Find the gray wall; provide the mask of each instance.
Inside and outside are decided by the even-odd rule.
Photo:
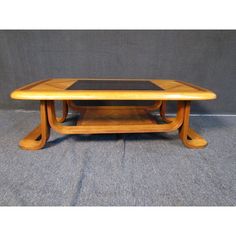
[[[173,79],[187,81],[214,90],[218,95],[218,99],[214,101],[195,102],[191,113],[236,113],[235,103],[236,73],[236,31],[130,31],[69,31],[65,30],[59,31],[33,31],[0,31],[0,104],[2,108],[9,109],[13,108],[34,109],[38,108],[37,102],[25,101],[14,101],[9,98],[9,93],[14,89],[27,83],[51,77],[119,77]]]

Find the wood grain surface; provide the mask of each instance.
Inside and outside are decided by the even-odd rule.
[[[73,85],[76,81],[81,80],[85,80],[85,78],[61,78],[59,79],[50,79],[33,83],[17,89],[11,93],[11,98],[15,99],[30,100],[207,100],[216,98],[216,94],[208,89],[201,88],[201,87],[184,82],[172,80],[147,80],[121,79],[128,81],[150,81],[158,86],[164,90],[68,90],[69,87]],[[89,80],[100,80],[98,79],[86,79]],[[109,79],[110,82],[113,79]]]

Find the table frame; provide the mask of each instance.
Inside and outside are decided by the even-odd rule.
[[[190,127],[190,111],[191,101],[177,101],[177,113],[175,118],[170,118],[166,117],[166,101],[156,101],[153,106],[133,106],[111,107],[113,106],[100,107],[105,114],[109,111],[116,115],[119,115],[123,108],[132,112],[134,108],[140,114],[147,114],[153,111],[159,110],[160,116],[163,122],[162,124],[155,122],[139,125],[141,124],[128,124],[124,125],[115,123],[114,125],[99,125],[95,124],[83,126],[79,124],[75,126],[68,126],[61,124],[66,120],[68,113],[68,108],[80,112],[80,120],[83,120],[83,115],[89,110],[95,113],[97,108],[93,107],[78,106],[71,100],[63,100],[62,117],[57,117],[54,104],[54,100],[40,100],[40,124],[24,138],[20,141],[19,145],[22,149],[29,150],[37,150],[45,147],[50,135],[50,128],[59,133],[64,134],[96,134],[119,133],[136,133],[169,132],[177,130],[179,132],[179,136],[185,146],[189,148],[203,148],[207,145],[207,141],[192,129]]]

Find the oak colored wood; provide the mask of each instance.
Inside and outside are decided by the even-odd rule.
[[[166,117],[166,101],[162,101],[162,103],[160,109],[160,116],[163,121],[167,123],[170,123],[171,121],[171,119]]]
[[[46,101],[40,101],[40,113],[41,123],[35,128],[24,138],[19,142],[19,145],[22,149],[27,150],[38,150],[44,147],[50,135],[50,127],[48,123],[48,118],[47,114]],[[67,116],[68,112],[68,108],[67,104],[64,100],[63,102],[63,106],[62,117],[56,117],[57,122],[61,123],[64,122]]]
[[[187,101],[186,103],[185,101],[184,117],[183,123],[181,127],[179,129],[179,135],[184,145],[189,148],[204,148],[208,144],[206,140],[197,133],[197,132],[190,128],[189,122],[190,108],[190,101]]]
[[[66,120],[68,113],[68,106],[67,101],[62,101],[63,105],[62,113],[62,117],[57,117],[56,120],[57,118],[57,122],[62,123]]]
[[[50,134],[50,129],[48,123],[46,105],[46,101],[41,101],[40,104],[40,115],[41,123],[32,131],[24,138],[19,142],[19,146],[23,149],[28,150],[36,150],[40,149],[45,146]]]
[[[141,80],[142,81],[149,81],[163,89],[164,90],[118,90],[68,90],[69,87],[79,80],[84,80],[84,78],[75,78],[73,79],[51,79],[30,84],[21,88],[17,89],[11,93],[11,98],[15,99],[36,100],[207,100],[216,98],[216,94],[209,90],[187,83],[179,81],[171,80]],[[128,79],[122,79],[125,81],[141,81]],[[91,81],[96,79],[86,79]]]
[[[179,135],[184,145],[189,148],[204,148],[206,145],[207,147],[207,141],[197,133],[197,132],[190,128],[189,122],[190,116],[190,101],[186,101],[184,104],[184,112],[183,123],[179,128]],[[167,122],[168,123],[172,121],[172,118],[168,118],[165,116],[166,110],[166,101],[163,101],[160,110],[160,115],[163,121]]]
[[[16,90],[11,95],[12,98],[19,99],[40,100],[40,124],[23,139],[20,141],[19,145],[22,149],[31,150],[37,150],[44,147],[50,135],[50,127],[58,133],[67,134],[97,134],[120,133],[168,132],[175,131],[179,131],[179,136],[185,146],[189,148],[204,148],[207,144],[206,140],[190,127],[189,121],[191,100],[204,100],[217,98],[214,93],[206,89],[184,82],[169,80],[149,80],[164,90],[160,90],[105,90],[66,90],[79,79],[72,79],[51,79],[30,84]],[[148,106],[79,106],[74,103],[74,100],[149,100],[156,101],[154,105]],[[80,113],[80,115],[76,125],[69,126],[61,124],[66,120],[68,113],[68,108]],[[166,104],[168,100],[173,100],[177,101],[177,113],[175,118],[166,117]],[[62,116],[57,118],[54,103],[58,100],[62,101]],[[150,113],[159,109],[161,122]],[[139,85],[144,83],[138,83]]]
[[[89,112],[87,116],[83,115],[83,119],[78,125],[74,126],[64,126],[57,122],[55,114],[55,107],[53,101],[48,101],[47,104],[48,118],[50,126],[58,133],[67,134],[94,134],[117,133],[133,133],[156,132],[167,132],[177,130],[181,125],[183,121],[184,109],[183,102],[178,102],[178,110],[176,118],[169,124],[157,124],[151,117],[147,118],[149,116],[145,112],[145,110],[140,109],[136,109],[135,119],[131,125],[130,116],[132,115],[127,112],[125,118],[122,118],[122,124],[120,124],[120,120],[117,119],[122,116],[125,111],[117,109],[112,110],[104,109],[98,109],[100,116],[108,116],[106,124],[100,119],[96,119],[96,110],[93,110],[93,115]],[[145,121],[144,124],[140,124],[140,120]],[[132,110],[129,112],[133,114],[134,110]],[[86,109],[84,113],[86,115]]]

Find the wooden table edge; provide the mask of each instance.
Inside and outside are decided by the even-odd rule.
[[[17,89],[13,91],[10,95],[11,99],[23,100],[209,100],[216,99],[217,95],[213,92],[207,89],[186,82],[175,80],[168,80],[173,81],[198,89],[200,91],[186,91],[188,92],[161,90],[162,91],[129,90],[68,90],[55,91],[51,90],[26,90],[35,86],[47,82],[53,79],[48,79],[31,83]],[[81,78],[67,78],[70,80],[76,80]],[[146,81],[156,81],[153,79],[146,79]],[[142,79],[135,79],[136,81]],[[87,79],[90,80],[94,80],[96,79]],[[123,79],[126,80],[132,80],[130,79]],[[102,80],[100,78],[96,80]]]
[[[18,100],[209,100],[216,99],[216,94],[212,92],[177,92],[157,91],[159,92],[153,91],[137,91],[133,90],[119,91],[111,90],[107,91],[103,90],[99,91],[95,90],[85,91],[71,91],[67,90],[63,91],[22,91],[16,90],[11,93],[11,98]]]

